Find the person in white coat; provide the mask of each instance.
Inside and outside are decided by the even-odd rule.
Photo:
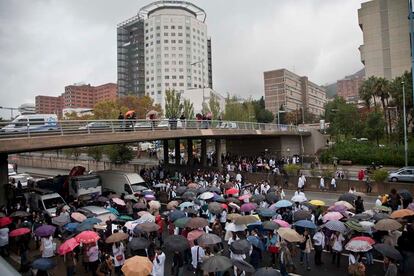
[[[166,257],[164,251],[163,253],[160,247],[158,247],[155,249],[155,253],[156,253],[153,261],[153,265],[152,276],[164,276],[165,262]]]

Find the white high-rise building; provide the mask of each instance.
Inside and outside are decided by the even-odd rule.
[[[164,109],[164,98],[166,90],[171,89],[181,93],[188,89],[195,88],[212,88],[211,67],[211,44],[207,35],[206,14],[202,9],[189,2],[181,1],[157,1],[141,8],[137,16],[131,19],[141,24],[131,24],[131,20],[126,21],[126,25],[121,23],[118,27],[118,82],[125,84],[130,83],[124,87],[134,87],[134,81],[133,77],[128,80],[128,76],[134,76],[134,74],[129,74],[124,62],[129,62],[131,71],[146,72],[140,76],[145,76],[143,89],[129,89],[139,96],[144,93],[152,97],[156,103],[160,104]],[[143,55],[130,55],[124,54],[127,47],[131,47],[137,39],[133,34],[142,25],[144,35],[143,44],[136,43],[135,50],[139,48]],[[119,88],[120,95],[130,94],[125,89]],[[133,26],[128,37],[128,31],[125,26]],[[144,60],[137,58],[143,56]],[[134,70],[139,67],[142,70]]]

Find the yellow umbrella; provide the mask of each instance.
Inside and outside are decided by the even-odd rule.
[[[308,202],[310,203],[309,204],[316,206],[325,206],[325,202],[320,200],[312,200]]]
[[[125,276],[149,276],[152,271],[153,264],[152,263],[147,257],[135,256],[125,260],[124,266],[123,264],[122,268],[122,272],[123,272]]]
[[[277,232],[281,238],[289,242],[303,242],[303,240],[304,238],[293,229],[289,228],[279,228],[277,231]]]

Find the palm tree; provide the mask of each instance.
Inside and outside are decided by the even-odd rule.
[[[363,82],[359,90],[359,95],[362,100],[364,100],[365,104],[369,110],[371,105],[371,101],[373,98],[375,109],[376,107],[376,100],[374,94],[374,89],[376,77],[372,76]]]
[[[382,104],[384,119],[386,123],[386,130],[389,135],[391,132],[391,124],[389,119],[388,121],[389,123],[387,128],[387,113],[389,114],[389,112],[387,112],[387,108],[386,102],[390,96],[389,93],[389,89],[390,85],[389,81],[384,78],[381,77],[375,78],[374,87],[374,97],[379,97]]]

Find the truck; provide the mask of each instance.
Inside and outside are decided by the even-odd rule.
[[[37,188],[33,188],[27,195],[28,201],[31,209],[40,211],[44,214],[47,219],[50,219],[56,216],[57,208],[60,207],[67,206],[65,201],[60,194],[50,190]]]
[[[96,173],[100,178],[102,182],[102,188],[104,194],[113,193],[120,194],[124,193],[125,194],[132,194],[136,195],[138,192],[149,189],[148,185],[140,175],[136,173],[125,172],[116,170],[106,170],[102,171],[97,171]]]

